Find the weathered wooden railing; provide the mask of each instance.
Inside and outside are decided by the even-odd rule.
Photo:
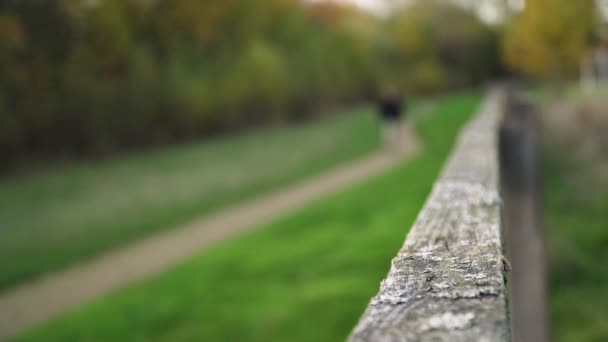
[[[478,114],[464,129],[442,174],[435,184],[431,194],[419,215],[402,248],[393,260],[389,274],[382,283],[379,294],[372,299],[359,323],[350,336],[350,341],[506,341],[511,338],[505,272],[510,268],[509,263],[503,255],[498,143],[498,138],[504,95],[498,91],[493,91],[483,104]]]

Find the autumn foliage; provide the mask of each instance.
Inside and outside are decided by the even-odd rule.
[[[517,14],[507,26],[503,43],[504,61],[515,70],[522,72],[531,76],[547,79],[554,79],[576,74],[583,56],[590,43],[590,39],[597,26],[596,5],[594,0],[527,0],[524,9]]]
[[[14,160],[42,156],[107,154],[127,148],[147,146],[211,135],[253,125],[304,118],[313,114],[320,107],[369,99],[383,82],[393,82],[410,94],[474,85],[496,71],[496,34],[473,15],[460,8],[437,2],[437,11],[421,5],[409,11],[397,12],[389,18],[380,18],[352,7],[332,2],[311,2],[295,0],[68,0],[46,1],[0,1],[0,154],[5,166]]]

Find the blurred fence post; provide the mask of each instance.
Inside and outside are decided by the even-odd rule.
[[[504,114],[499,136],[502,194],[504,202],[503,217],[505,226],[507,254],[512,269],[508,278],[509,301],[511,322],[511,330],[513,341],[532,342],[544,342],[549,341],[547,310],[546,268],[544,238],[542,223],[541,192],[542,193],[539,128],[536,108],[508,93],[503,104]]]

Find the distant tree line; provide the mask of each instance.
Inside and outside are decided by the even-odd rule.
[[[351,7],[330,2],[310,2],[295,0],[71,0],[44,1],[32,0],[4,0],[0,4],[0,154],[4,166],[25,157],[105,154],[129,148],[163,144],[245,127],[254,124],[298,119],[311,115],[321,106],[369,99],[382,84],[391,82],[410,94],[436,91],[474,85],[496,74],[500,70],[497,31],[463,9],[440,1],[421,1],[387,18],[380,18]]]

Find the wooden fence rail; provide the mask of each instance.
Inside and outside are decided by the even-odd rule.
[[[392,262],[392,266],[386,279],[382,282],[379,294],[373,298],[349,339],[353,341],[504,341],[511,339],[506,296],[505,272],[510,267],[503,255],[501,232],[502,231],[498,146],[498,135],[504,96],[498,91],[491,91],[477,115],[464,129],[442,174],[435,184],[431,194],[419,215],[402,248]]]

